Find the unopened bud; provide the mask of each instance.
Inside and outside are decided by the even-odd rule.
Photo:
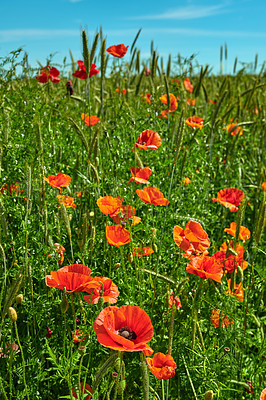
[[[204,400],[212,400],[213,398],[213,392],[214,391],[210,390],[206,392],[205,392],[204,396]]]
[[[241,266],[237,265],[237,275],[241,282],[242,282],[243,278],[243,268],[242,270]]]
[[[158,247],[156,243],[153,244],[153,249],[156,254],[158,251]]]
[[[78,349],[78,351],[80,355],[84,355],[86,352],[86,347],[84,346],[79,346]]]
[[[130,264],[131,263],[133,262],[133,255],[131,251],[128,256],[128,260]]]
[[[114,363],[115,369],[119,372],[120,371],[121,361],[120,357],[118,357],[115,361],[115,365]]]
[[[114,266],[115,270],[116,269],[120,268],[121,264],[120,263],[116,263]]]
[[[12,307],[9,307],[8,311],[9,317],[12,322],[16,322],[17,320],[17,314],[16,310]]]
[[[155,236],[157,231],[157,229],[153,228],[151,228],[152,237],[153,236]]]
[[[68,301],[65,293],[63,293],[63,297],[61,303],[60,302],[60,307],[61,311],[63,314],[66,313],[69,307],[69,303]]]
[[[93,218],[95,214],[94,215],[94,211],[92,211],[89,213],[89,217],[92,218]]]
[[[15,299],[15,300],[17,304],[21,304],[23,301],[23,294],[18,294]]]

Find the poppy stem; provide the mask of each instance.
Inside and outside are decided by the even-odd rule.
[[[141,365],[142,376],[143,390],[143,400],[149,400],[149,373],[147,363],[143,354],[144,353],[140,353]]]
[[[115,392],[114,395],[113,400],[116,400],[118,392],[119,386],[120,388],[121,376],[122,371],[123,355],[124,352],[123,351],[119,351],[119,355],[118,358],[120,362],[119,361],[119,366],[117,379],[115,388]]]
[[[18,344],[20,349],[22,361],[23,371],[23,379],[26,393],[27,399],[28,400],[30,400],[26,381],[25,368],[25,360],[23,350],[20,341],[18,333],[17,325],[16,321],[14,321],[15,331]]]
[[[162,400],[165,400],[165,396],[164,383],[164,379],[161,380],[162,386]]]

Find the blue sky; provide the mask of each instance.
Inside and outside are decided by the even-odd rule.
[[[138,30],[143,28],[137,43],[143,58],[148,58],[150,51],[151,40],[160,55],[166,58],[171,52],[173,61],[179,52],[184,58],[196,53],[199,64],[208,64],[214,67],[215,72],[219,71],[220,57],[220,46],[226,43],[228,50],[227,72],[232,72],[234,61],[237,55],[239,62],[254,62],[256,52],[259,56],[258,61],[259,67],[266,58],[266,26],[265,22],[266,12],[266,0],[174,0],[163,1],[155,0],[114,1],[68,0],[47,0],[43,1],[29,0],[13,0],[12,2],[2,1],[0,7],[1,22],[0,33],[0,57],[6,57],[9,52],[22,46],[29,56],[30,65],[35,66],[37,59],[44,65],[48,56],[52,53],[57,53],[54,59],[54,63],[61,63],[65,56],[70,62],[69,51],[70,48],[76,60],[81,59],[82,50],[80,34],[81,29],[86,29],[91,39],[101,25],[107,40],[107,46],[122,43],[126,45],[131,45]]]

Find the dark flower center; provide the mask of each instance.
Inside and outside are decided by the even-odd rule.
[[[129,340],[135,340],[137,337],[136,333],[128,327],[122,327],[118,330],[118,334],[123,337]]]

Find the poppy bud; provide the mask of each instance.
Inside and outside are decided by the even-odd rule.
[[[73,90],[72,81],[70,80],[68,80],[66,84],[67,89],[67,93],[70,93],[68,94],[73,95]]]
[[[119,356],[118,358],[116,358],[114,366],[117,371],[119,372],[121,367],[121,360]]]
[[[102,296],[99,298],[98,304],[98,308],[101,309],[102,309],[104,302],[104,300]]]
[[[9,317],[12,322],[16,322],[17,320],[17,314],[16,310],[12,307],[9,307],[8,311]]]
[[[48,338],[51,338],[52,336],[52,332],[48,326],[47,328],[47,332],[45,336]]]
[[[21,304],[23,300],[23,294],[18,294],[15,299],[15,300],[17,304]]]
[[[243,270],[238,264],[237,266],[237,275],[240,279],[241,283],[243,279]]]
[[[153,244],[153,249],[155,253],[158,251],[158,245],[157,247],[156,243]]]
[[[84,355],[86,352],[86,347],[84,346],[79,346],[78,349],[78,351],[80,355]]]
[[[131,263],[133,262],[133,255],[131,251],[128,256],[128,260],[130,264]]]
[[[157,231],[157,229],[153,228],[151,228],[152,236],[155,236]]]
[[[210,390],[206,392],[205,392],[204,396],[204,400],[212,400],[213,398],[213,392],[214,391]]]
[[[69,307],[69,303],[66,297],[66,295],[67,294],[63,293],[63,297],[61,302],[60,304],[60,308],[62,313],[66,313]]]
[[[120,263],[116,263],[114,266],[115,270],[116,269],[120,268],[121,264]]]

